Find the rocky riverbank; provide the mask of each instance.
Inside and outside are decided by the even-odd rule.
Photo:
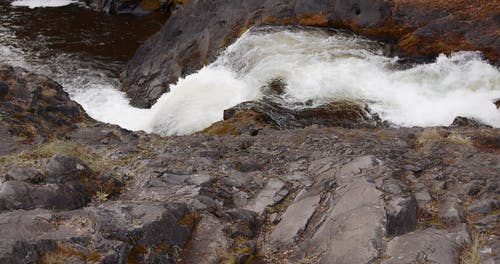
[[[235,136],[209,131],[188,136],[164,138],[139,132],[135,133],[92,120],[71,100],[57,83],[19,68],[0,66],[1,155],[0,161],[0,263],[340,263],[479,263],[495,263],[499,261],[499,209],[500,131],[459,119],[453,127],[417,128],[388,128],[377,126],[350,128],[313,126],[280,130],[275,121],[256,125],[250,132]],[[244,113],[248,108],[241,107],[234,113]],[[339,118],[334,113],[326,118]]]
[[[500,26],[500,5],[495,1],[472,0],[454,1],[402,0],[353,0],[331,1],[324,0],[312,1],[298,0],[294,1],[258,0],[249,0],[233,1],[222,0],[212,1],[199,0],[187,2],[176,9],[160,31],[149,39],[136,53],[121,75],[124,90],[132,100],[132,105],[140,107],[150,107],[161,95],[169,90],[169,85],[176,82],[178,78],[189,74],[214,61],[221,51],[251,27],[264,24],[314,26],[323,27],[346,28],[354,32],[393,44],[395,54],[400,55],[407,59],[421,61],[432,60],[437,54],[463,50],[481,50],[492,63],[498,65],[500,56],[500,34],[498,30]]]

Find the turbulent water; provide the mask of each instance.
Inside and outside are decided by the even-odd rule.
[[[162,96],[151,111],[152,119],[150,130],[166,134],[183,134],[205,128],[214,122],[222,119],[223,110],[240,102],[258,99],[262,95],[260,88],[273,79],[279,78],[287,82],[287,88],[283,97],[290,107],[295,107],[299,102],[314,101],[312,107],[335,100],[352,100],[365,103],[383,119],[400,126],[426,126],[449,125],[457,115],[475,117],[491,125],[500,127],[500,112],[493,103],[494,99],[500,98],[500,74],[499,70],[483,61],[479,53],[467,52],[456,53],[449,57],[441,55],[435,63],[414,66],[406,69],[398,64],[398,59],[384,56],[384,47],[367,39],[338,31],[334,31],[275,28],[263,28],[246,33],[223,53],[216,62],[187,77],[171,87],[172,92]]]
[[[276,27],[252,29],[224,51],[215,62],[171,86],[171,92],[163,95],[151,109],[137,109],[130,106],[124,94],[118,91],[119,83],[111,74],[123,64],[96,60],[95,56],[87,62],[79,56],[66,52],[47,58],[38,59],[36,52],[5,44],[18,42],[11,29],[0,27],[0,59],[49,75],[61,83],[74,99],[81,104],[93,118],[134,130],[143,130],[167,135],[186,134],[201,130],[222,119],[224,110],[245,101],[256,100],[262,96],[261,88],[273,79],[280,78],[287,84],[283,99],[284,104],[294,108],[306,101],[312,102],[306,107],[314,107],[331,101],[349,99],[365,104],[382,118],[400,126],[426,126],[449,125],[457,115],[473,117],[496,127],[500,127],[500,112],[492,102],[500,97],[500,71],[483,60],[479,53],[469,52],[456,53],[448,57],[441,54],[434,63],[410,66],[400,64],[397,58],[387,56],[384,45],[345,32],[314,29]]]

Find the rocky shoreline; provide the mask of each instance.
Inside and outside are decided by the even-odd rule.
[[[499,177],[500,131],[494,128],[461,126],[426,128],[374,128],[310,127],[280,130],[265,126],[258,126],[258,132],[239,135],[213,135],[209,131],[189,136],[164,138],[143,133],[136,133],[90,120],[53,80],[4,65],[0,69],[2,152],[0,159],[0,237],[0,263],[341,263],[469,263],[479,257],[483,263],[499,262]]]
[[[0,263],[383,263],[500,263],[500,161],[500,130],[466,117],[457,117],[449,127],[397,128],[381,120],[365,107],[345,101],[305,110],[285,109],[271,100],[243,103],[225,111],[223,120],[194,135],[169,137],[130,131],[94,120],[53,80],[17,67],[0,64],[0,252]],[[438,3],[422,0],[365,1],[361,0],[329,1],[221,1],[190,0],[154,2],[149,12],[158,9],[158,3],[176,6],[163,28],[139,49],[122,74],[125,89],[135,106],[148,107],[168,88],[168,84],[214,60],[218,53],[252,25],[277,24],[347,28],[355,32],[391,42],[395,52],[415,61],[432,58],[438,53],[466,49],[482,50],[492,63],[498,65],[499,44],[498,31],[500,6],[493,1],[463,0],[453,5],[446,1]],[[129,12],[147,1],[91,1],[113,9],[125,2]],[[267,97],[280,92],[279,83],[270,83]]]

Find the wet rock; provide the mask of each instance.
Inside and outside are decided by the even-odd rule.
[[[472,118],[470,118],[458,116],[459,117],[456,117],[450,126],[451,127],[464,127],[483,128],[490,128],[492,127],[483,123],[479,120]]]
[[[386,205],[387,219],[387,235],[401,235],[409,232],[415,230],[417,222],[417,203],[413,194],[409,197],[405,198],[401,197],[397,197],[388,201]]]
[[[439,214],[440,220],[444,223],[448,225],[456,225],[462,222],[463,220],[463,214],[459,199],[453,196],[449,195],[444,200],[441,205],[439,210]]]
[[[270,245],[273,247],[279,247],[291,245],[295,242],[295,238],[302,232],[305,230],[310,219],[318,206],[319,206],[320,196],[318,195],[299,194],[292,204],[287,208],[285,212],[281,217],[280,223],[275,227],[270,236]],[[304,189],[301,193],[306,191]]]
[[[383,264],[390,264],[395,263],[399,264],[412,263],[435,263],[448,264],[458,263],[460,248],[451,237],[451,234],[445,231],[431,228],[424,230],[406,234],[395,238],[388,243],[386,255],[387,255],[388,259],[382,261]]]
[[[269,82],[263,87],[261,89],[263,93],[264,94],[268,96],[279,96],[283,94],[285,92],[287,84],[284,80],[280,78],[275,78],[277,79],[274,79]]]
[[[278,179],[273,178],[268,182],[266,186],[254,199],[250,201],[246,207],[246,209],[255,212],[260,215],[262,215],[267,207],[272,206],[277,203],[281,201],[289,192],[285,189],[285,183]]]
[[[492,211],[500,208],[500,201],[496,199],[482,199],[484,200],[480,200],[472,202],[468,207],[468,212],[471,213],[479,213],[486,214]]]
[[[389,5],[383,1],[360,1],[359,8],[363,9],[363,15],[359,16],[352,12],[352,8],[357,4],[348,1],[336,3],[325,1],[317,1],[305,4],[280,0],[271,2],[266,0],[242,1],[235,1],[217,0],[216,2],[206,1],[190,1],[174,12],[157,36],[149,39],[136,53],[121,76],[124,84],[124,89],[132,99],[132,105],[143,107],[151,106],[160,95],[169,90],[168,85],[175,82],[178,78],[195,71],[208,62],[212,62],[218,54],[221,46],[225,47],[234,40],[246,29],[253,25],[263,24],[261,23],[316,25],[322,26],[344,19],[352,21],[357,25],[366,27],[380,25],[389,11]]]
[[[221,260],[228,247],[228,242],[223,231],[223,226],[217,218],[209,215],[203,215],[201,218],[195,229],[191,242],[187,249],[186,256],[183,260],[187,263],[220,263]]]
[[[256,116],[260,122],[267,124],[272,127],[279,129],[301,128],[313,125],[324,126],[339,126],[351,128],[358,127],[375,127],[383,125],[380,119],[376,116],[370,114],[369,109],[363,107],[355,103],[346,101],[336,102],[331,103],[313,108],[309,107],[305,108],[292,109],[270,100],[265,100],[254,102],[244,102],[230,109],[224,111],[224,122],[238,122],[234,120],[240,117],[239,113],[251,111],[258,114]]]

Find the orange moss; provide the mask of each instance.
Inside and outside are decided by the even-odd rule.
[[[302,14],[298,16],[299,20],[299,24],[303,26],[324,26],[328,25],[329,21],[327,17],[324,14],[320,13],[318,14]]]
[[[261,127],[266,127],[270,125],[261,120],[261,114],[257,113],[253,111],[245,111],[243,112],[239,112],[234,115],[231,119],[218,122],[213,124],[209,127],[202,131],[202,133],[216,135],[240,135],[238,128],[240,126],[255,124]]]
[[[132,248],[127,256],[127,258],[126,262],[129,264],[137,264],[142,263],[142,256],[147,253],[147,248],[144,246],[139,244],[135,244]]]
[[[178,224],[186,226],[194,226],[197,221],[198,221],[199,215],[195,212],[193,213],[189,213],[185,215],[180,219],[178,220]]]
[[[65,246],[58,242],[55,247],[53,251],[46,253],[42,258],[37,261],[38,264],[45,263],[64,263],[71,258],[75,257],[87,263],[98,263],[101,257],[101,254],[95,251],[90,251],[92,252],[86,253],[82,252],[70,246]]]

